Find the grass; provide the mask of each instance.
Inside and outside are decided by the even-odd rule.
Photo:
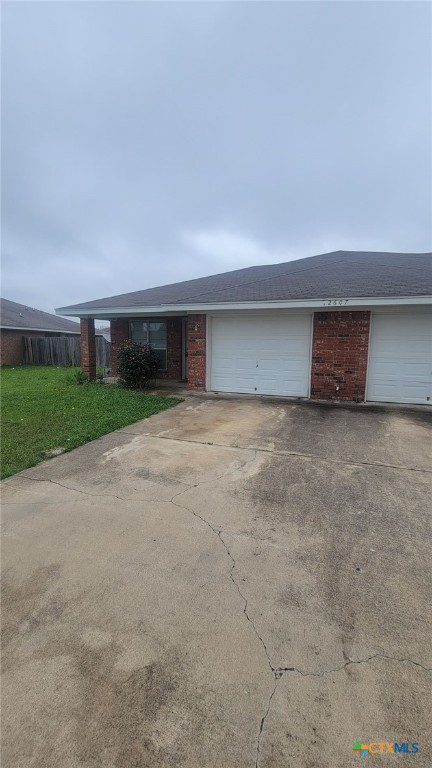
[[[41,452],[58,447],[70,450],[108,433],[171,407],[180,402],[179,398],[155,395],[128,390],[115,386],[87,383],[79,386],[73,379],[76,369],[32,366],[0,369],[2,442],[1,447],[1,477],[5,478],[42,461]]]

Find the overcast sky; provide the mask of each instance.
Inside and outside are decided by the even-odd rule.
[[[431,5],[426,2],[362,2],[210,3],[3,3],[2,166],[2,296],[48,311],[64,305],[257,264],[285,261],[337,249],[420,251],[431,250]]]

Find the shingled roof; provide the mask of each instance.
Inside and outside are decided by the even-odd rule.
[[[105,298],[61,308],[68,313],[75,310],[78,315],[86,310],[144,307],[155,307],[194,304],[200,304],[321,299],[334,297],[357,298],[411,297],[432,295],[432,254],[338,251],[279,264],[256,266],[216,275]]]
[[[21,304],[2,298],[1,299],[1,319],[0,326],[2,329],[37,330],[50,331],[60,333],[80,333],[80,324]]]

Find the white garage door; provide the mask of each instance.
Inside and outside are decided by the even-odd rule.
[[[368,371],[367,400],[372,401],[427,404],[432,402],[432,314],[373,314],[372,319]]]
[[[210,386],[213,391],[308,397],[309,387],[311,328],[311,315],[306,315],[280,316],[217,317],[211,320],[211,363]]]

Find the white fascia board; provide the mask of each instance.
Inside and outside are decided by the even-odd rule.
[[[281,301],[235,302],[184,304],[163,304],[156,306],[149,306],[94,308],[89,307],[84,310],[62,308],[56,309],[56,314],[67,316],[103,318],[107,316],[116,317],[121,316],[125,317],[181,314],[202,313],[231,310],[251,310],[256,311],[274,309],[296,309],[309,308],[317,310],[328,309],[350,309],[359,307],[432,305],[432,296],[411,296],[405,297],[344,298],[338,297],[322,299]]]

